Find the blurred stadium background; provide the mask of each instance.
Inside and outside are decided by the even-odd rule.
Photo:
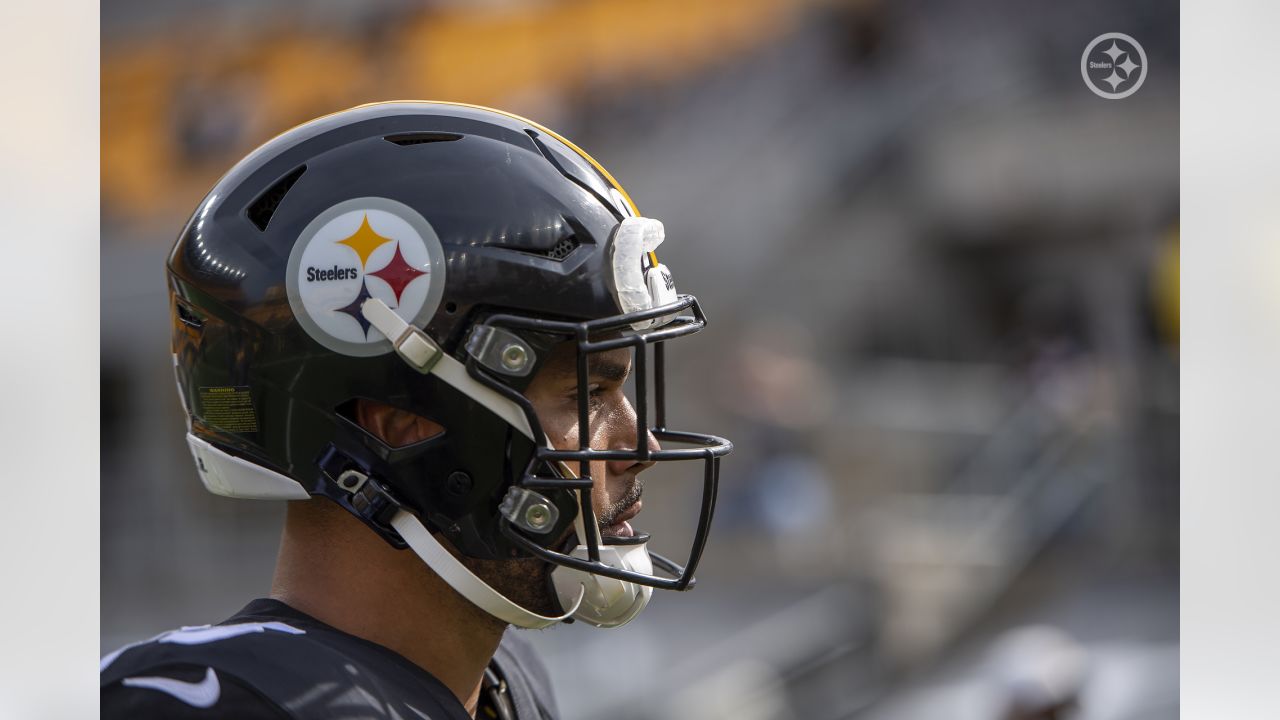
[[[645,213],[667,223],[663,257],[683,290],[697,292],[713,321],[706,333],[671,349],[679,363],[673,414],[736,440],[739,449],[724,464],[720,511],[695,592],[660,596],[636,623],[610,634],[572,626],[531,634],[551,666],[566,718],[1164,718],[1178,715],[1178,4],[1171,2],[652,0],[434,2],[119,0],[102,6],[102,650],[179,625],[215,621],[268,590],[283,507],[207,496],[191,469],[171,373],[163,259],[182,223],[220,174],[254,146],[298,122],[366,101],[406,98],[445,99],[503,107],[566,134],[614,172]],[[1079,54],[1095,35],[1123,31],[1144,44],[1151,72],[1140,92],[1122,101],[1100,100],[1081,83]],[[646,530],[667,529],[655,508],[684,499],[682,487],[650,479]]]

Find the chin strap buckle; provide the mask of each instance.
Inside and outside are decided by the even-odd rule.
[[[422,373],[429,373],[439,361],[444,351],[423,331],[407,322],[398,315],[383,301],[377,298],[368,298],[361,307],[362,313],[367,320],[392,343],[395,350],[407,363]]]
[[[405,507],[387,488],[347,454],[330,445],[322,454],[317,463],[322,471],[319,492],[342,505],[394,546],[405,547],[405,543],[392,526],[392,518]]]
[[[360,488],[351,494],[350,501],[352,506],[361,517],[367,518],[378,525],[390,528],[390,522],[394,514],[405,507],[379,483],[366,477]]]

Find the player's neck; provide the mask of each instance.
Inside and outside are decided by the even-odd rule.
[[[339,508],[300,508],[291,503],[275,574],[271,596],[338,629],[392,649],[443,682],[474,716],[483,672],[500,642],[505,626],[459,596],[410,552],[395,550]]]

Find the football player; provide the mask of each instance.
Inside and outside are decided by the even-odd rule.
[[[644,608],[653,589],[691,588],[714,510],[720,460],[733,446],[721,437],[667,428],[663,346],[706,325],[696,297],[680,294],[656,253],[665,235],[661,222],[641,216],[622,187],[592,158],[553,131],[506,112],[452,103],[396,102],[357,107],[295,127],[254,151],[223,176],[195,211],[168,258],[174,363],[197,474],[211,492],[230,497],[290,501],[271,593],[218,624],[181,628],[113,652],[102,659],[102,714],[108,718],[552,718],[557,714],[545,670],[510,626],[535,629],[573,620],[608,629],[627,623]],[[645,469],[668,460],[700,463],[702,500],[690,552],[676,561],[651,553],[637,522]]]

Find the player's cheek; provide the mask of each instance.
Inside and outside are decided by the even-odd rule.
[[[592,482],[592,493],[591,504],[598,520],[604,516],[612,501],[609,491],[606,463],[602,461],[591,461]]]
[[[553,447],[560,450],[577,449],[578,441],[576,414],[566,411],[548,411],[543,408],[535,406],[538,411],[538,418],[543,430]]]

